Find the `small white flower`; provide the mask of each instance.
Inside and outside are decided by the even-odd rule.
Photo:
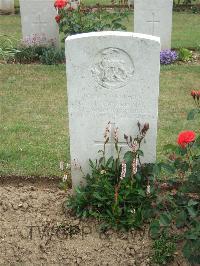
[[[151,194],[150,193],[150,188],[151,190],[150,185],[147,185],[146,192],[147,195]]]
[[[137,149],[138,151],[139,146],[137,140],[134,140],[133,144],[132,145],[132,152],[136,153]]]
[[[71,166],[68,162],[66,165],[66,169],[68,170],[72,167]]]
[[[134,176],[137,172],[137,168],[138,162],[137,158],[134,158],[132,162],[132,173]]]
[[[68,178],[68,177],[66,173],[63,177],[63,182],[66,182]]]
[[[119,130],[117,126],[114,131],[114,139],[116,143],[118,142],[119,138]]]
[[[63,172],[64,168],[64,162],[62,161],[60,161],[60,170],[62,170]]]
[[[122,163],[122,168],[120,178],[122,180],[125,178],[126,174],[126,164],[124,160]]]
[[[106,172],[105,170],[101,170],[100,174],[102,175],[107,173]]]

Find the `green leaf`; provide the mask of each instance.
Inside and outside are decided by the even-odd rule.
[[[124,158],[125,162],[127,163],[132,162],[135,157],[134,153],[130,151],[129,151],[125,153]]]
[[[161,167],[160,164],[155,164],[153,167],[153,173],[155,176],[159,176],[161,171]]]
[[[159,220],[153,220],[155,221],[151,222],[150,227],[150,233],[152,238],[154,239],[158,237],[160,233],[160,225]]]
[[[139,150],[137,150],[137,155],[141,156],[145,156],[144,155],[143,151]]]
[[[142,179],[142,178],[140,174],[138,172],[135,176],[136,179],[139,183]]]
[[[179,228],[184,226],[186,222],[187,218],[187,215],[185,211],[181,211],[177,216],[176,221],[176,226]]]
[[[172,144],[168,144],[164,146],[163,149],[165,151],[176,151],[177,147],[177,146]]]
[[[194,218],[197,216],[197,213],[192,206],[188,207],[187,208],[188,212],[191,217]]]
[[[170,224],[172,219],[170,214],[166,212],[164,212],[164,213],[160,215],[160,220],[159,218],[160,225],[165,226],[169,226],[169,224]]]
[[[187,116],[187,120],[193,120],[195,116],[195,115],[199,113],[199,110],[197,109],[194,109],[190,110]]]
[[[160,163],[161,168],[172,174],[175,173],[175,168],[172,166],[166,163],[162,163],[164,162]]]
[[[91,159],[89,159],[89,163],[91,168],[95,168],[94,164]]]
[[[111,156],[108,160],[106,164],[106,167],[110,167],[112,162],[113,162],[113,156]]]
[[[99,165],[101,165],[102,161],[103,163],[104,157],[101,157],[99,160]]]
[[[200,146],[200,136],[198,136],[195,141],[195,144],[197,147]]]
[[[188,203],[188,206],[194,206],[198,204],[198,201],[194,201],[193,199],[190,199]]]
[[[138,189],[137,191],[139,192],[137,193],[143,197],[146,197],[146,194],[144,190],[142,189]]]

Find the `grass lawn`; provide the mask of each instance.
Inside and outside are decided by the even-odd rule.
[[[59,170],[58,166],[60,160],[69,160],[69,147],[68,124],[67,116],[65,66],[23,65],[4,65],[0,68],[1,108],[1,145],[0,149],[1,169],[0,173],[3,175],[33,175],[48,176],[59,175]],[[191,88],[199,88],[200,66],[181,66],[176,65],[168,67],[162,67],[161,72],[160,100],[159,105],[158,157],[162,158],[162,148],[165,144],[175,142],[179,131],[186,129],[197,130],[199,127],[199,120],[191,121],[186,120],[186,112],[193,107],[193,101],[190,95]]]
[[[66,89],[65,66],[21,65],[3,65],[0,69],[0,78],[1,98],[0,102],[1,110],[1,124],[0,122],[1,133],[0,162],[1,160],[0,173],[4,175],[39,175],[43,176],[48,175],[59,175],[58,171],[59,161],[69,159],[68,134],[68,130]]]
[[[11,15],[9,16],[0,16],[0,36],[3,35],[7,35],[14,43],[18,43],[19,41],[22,37],[21,29],[21,25],[20,16],[18,15]]]

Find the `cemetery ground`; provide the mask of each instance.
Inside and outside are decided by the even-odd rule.
[[[148,236],[148,230],[133,235],[119,234],[109,231],[107,235],[99,234],[94,221],[81,222],[64,211],[62,207],[65,200],[70,191],[66,193],[58,188],[58,180],[62,175],[59,169],[59,162],[63,160],[69,162],[69,142],[66,97],[67,99],[65,69],[65,65],[51,66],[33,64],[29,65],[8,64],[0,66],[1,121],[0,174],[0,208],[1,212],[0,223],[0,265],[141,265],[145,266],[149,264],[151,240]],[[177,135],[182,129],[199,130],[198,120],[186,121],[186,112],[192,108],[193,103],[190,93],[193,88],[199,90],[200,64],[173,65],[161,68],[159,110],[158,139],[157,155],[159,160],[164,157],[163,146],[169,143],[176,143]],[[172,39],[172,47],[183,47],[198,48],[200,38],[198,28],[200,21],[200,16],[195,14],[181,13],[174,13],[174,27]],[[19,16],[0,16],[0,32],[17,39],[21,38]],[[187,265],[179,250],[175,258],[175,262],[169,265]],[[131,29],[131,19],[128,29]]]

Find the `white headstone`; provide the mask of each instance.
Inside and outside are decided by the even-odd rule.
[[[78,7],[80,4],[80,0],[69,0],[68,2],[68,6],[74,8],[74,9],[78,8]]]
[[[153,162],[156,158],[156,148],[157,126],[159,86],[160,58],[160,38],[146,35],[127,32],[101,32],[97,33],[87,33],[71,36],[66,39],[67,86],[68,94],[69,127],[70,137],[70,150],[72,166],[72,181],[74,188],[80,183],[83,175],[79,169],[79,165],[86,175],[89,171],[88,158],[94,160],[97,156],[97,151],[103,148],[105,126],[111,121],[112,131],[115,126],[120,128],[119,142],[123,153],[128,149],[124,139],[124,133],[134,136],[138,134],[137,122],[143,123],[147,122],[151,125],[147,135],[147,141],[144,145],[145,162]],[[107,150],[108,156],[114,155],[114,145],[112,140],[107,146]],[[73,166],[75,161],[78,167]]]
[[[44,44],[49,44],[53,43],[55,46],[59,47],[59,29],[57,24],[55,20],[55,16],[58,15],[54,6],[54,0],[20,0],[20,8],[21,16],[22,30],[23,38],[25,42],[30,42],[40,41]]]
[[[0,0],[0,13],[10,14],[11,12],[13,15],[14,11],[14,0]]]
[[[171,49],[171,43],[172,21],[172,16],[173,0],[134,0],[134,32],[135,32],[152,35],[157,36],[161,38],[161,49]]]

